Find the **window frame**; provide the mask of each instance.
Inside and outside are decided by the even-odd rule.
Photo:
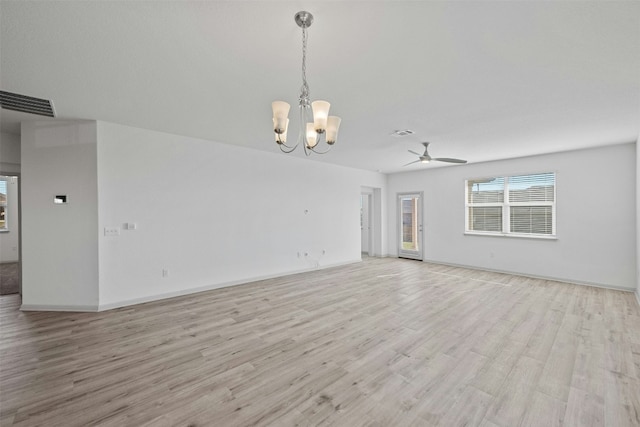
[[[525,238],[557,240],[557,232],[556,228],[557,218],[557,171],[548,171],[546,172],[509,174],[472,178],[468,178],[464,180],[465,191],[464,198],[465,212],[464,219],[465,217],[464,235],[472,235]],[[553,186],[553,201],[510,202],[509,191],[509,186],[510,178],[515,177],[541,175],[546,174],[553,174],[554,185]],[[511,207],[536,207],[538,206],[550,206],[552,215],[551,224],[552,229],[550,234],[511,232]],[[504,180],[503,197],[502,202],[480,203],[469,203],[469,181],[492,180],[501,178]],[[470,207],[502,207],[502,232],[492,231],[474,230],[469,228]]]

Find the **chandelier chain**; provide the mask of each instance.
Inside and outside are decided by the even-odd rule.
[[[306,61],[307,43],[308,35],[307,37],[306,25],[302,25],[302,79],[303,83],[301,87],[300,100],[301,105],[309,106],[310,101],[309,88],[306,77]]]

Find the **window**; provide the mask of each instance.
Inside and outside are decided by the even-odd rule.
[[[498,235],[555,236],[555,172],[526,175],[497,177],[478,179],[465,180],[466,194],[465,202],[466,214],[465,232],[472,233]]]
[[[4,177],[0,177],[0,231],[6,231],[8,227],[7,226],[7,182]]]

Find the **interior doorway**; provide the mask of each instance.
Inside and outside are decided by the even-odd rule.
[[[372,205],[372,194],[368,193],[362,193],[361,196],[360,224],[361,224],[361,253],[369,256],[373,256],[372,214],[373,210]]]
[[[19,174],[0,174],[0,295],[5,295],[21,293],[21,279],[20,250],[21,240],[20,207]]]
[[[422,193],[398,193],[398,228],[399,238],[398,257],[405,258],[423,260],[423,244],[422,221]]]

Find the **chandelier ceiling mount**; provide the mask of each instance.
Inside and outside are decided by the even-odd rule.
[[[310,27],[313,22],[313,15],[310,13],[306,11],[301,11],[297,13],[296,12],[295,18],[294,16],[295,21],[300,28],[306,28]]]

